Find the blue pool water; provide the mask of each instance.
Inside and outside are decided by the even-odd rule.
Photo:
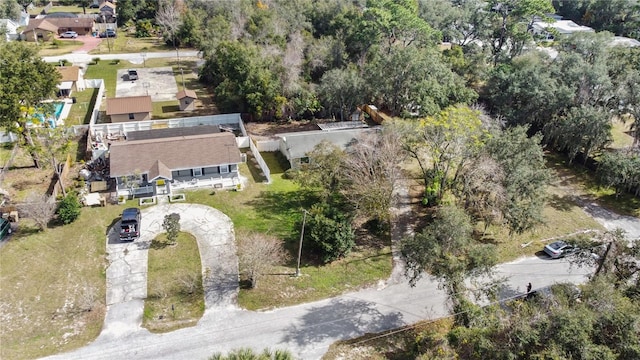
[[[61,114],[64,107],[64,103],[62,102],[54,102],[54,116],[46,119],[50,127],[55,128],[57,120],[59,120]],[[41,123],[45,123],[45,116],[39,113],[34,115],[39,119]]]

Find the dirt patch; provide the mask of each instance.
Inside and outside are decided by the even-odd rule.
[[[250,122],[245,124],[245,128],[250,135],[258,140],[262,138],[272,138],[274,135],[283,133],[296,132],[320,130],[317,124],[320,123],[332,122],[329,120],[320,121],[316,120],[302,120],[298,121],[292,120],[293,121],[281,122]]]

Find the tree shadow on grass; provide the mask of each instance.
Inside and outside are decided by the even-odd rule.
[[[287,220],[302,221],[303,209],[309,209],[314,204],[318,202],[318,198],[313,191],[299,190],[297,191],[278,192],[264,191],[257,196],[255,200],[250,201],[248,204],[255,208],[259,215],[266,219],[283,220],[283,218],[289,218]]]
[[[556,210],[566,212],[571,210],[576,204],[571,196],[560,196],[553,193],[547,200],[547,204]]]
[[[162,112],[165,113],[171,113],[180,111],[179,105],[169,105],[167,106],[162,106]]]
[[[337,340],[358,337],[367,333],[376,333],[404,325],[403,316],[400,312],[381,313],[374,303],[361,300],[350,299],[348,300],[337,298],[326,304],[314,307],[301,317],[299,322],[287,328],[283,340],[285,342],[293,342],[302,347],[315,345],[329,339]]]

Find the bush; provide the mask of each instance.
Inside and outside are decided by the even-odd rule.
[[[96,57],[92,59],[92,63],[95,65],[97,65],[101,59],[98,57]]]
[[[120,59],[114,59],[113,61],[112,59],[112,64],[116,65],[120,63]]]
[[[58,219],[64,224],[69,224],[75,221],[79,217],[81,210],[82,205],[80,203],[76,194],[70,191],[67,196],[62,199],[60,203],[57,211]]]
[[[314,207],[311,212],[311,216],[307,216],[307,224],[304,229],[309,235],[311,242],[311,247],[320,255],[323,262],[328,263],[343,257],[349,253],[355,244],[355,234],[351,226],[350,221],[340,210],[331,208],[327,205]]]
[[[180,231],[180,222],[179,224],[180,216],[178,213],[172,213],[165,216],[162,224],[163,228],[167,233],[167,241],[174,244]]]

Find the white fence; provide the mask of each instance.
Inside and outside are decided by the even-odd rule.
[[[279,137],[278,139],[270,140],[264,140],[256,141],[256,145],[258,150],[260,151],[267,152],[275,152],[280,150],[280,144],[281,140]]]
[[[249,143],[251,152],[258,163],[264,174],[267,180],[266,183],[271,183],[271,180],[270,171],[266,163],[262,157],[258,149],[252,140],[250,140]]]
[[[187,127],[203,125],[221,125],[228,124],[238,126],[243,130],[240,114],[230,114],[203,116],[168,119],[152,120],[132,122],[114,123],[96,124],[92,122],[90,127],[92,136],[99,134],[105,136],[111,134],[115,134],[126,135],[126,133],[132,131],[149,130],[163,128],[170,128]]]

